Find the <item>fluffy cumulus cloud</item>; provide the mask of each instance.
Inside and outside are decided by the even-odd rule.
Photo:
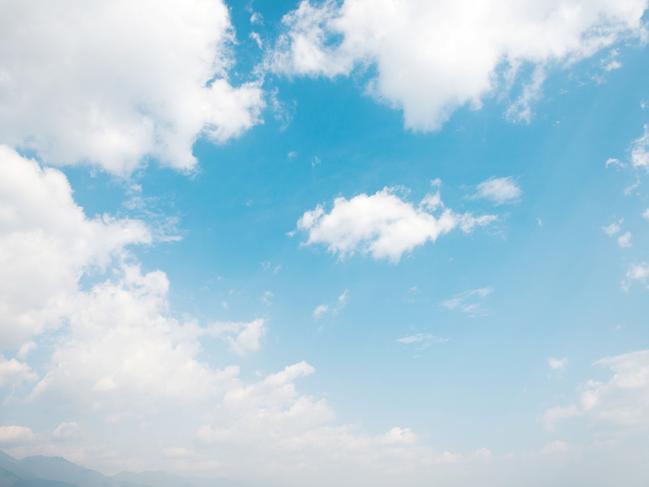
[[[160,270],[144,274],[138,268],[126,266],[118,280],[99,283],[88,292],[79,294],[67,316],[68,332],[59,342],[51,356],[49,370],[36,386],[33,393],[34,398],[57,396],[84,406],[98,408],[114,415],[147,411],[160,401],[179,402],[204,400],[224,382],[237,373],[237,369],[212,370],[202,365],[195,358],[200,348],[197,325],[192,322],[179,322],[167,314],[168,279]]]
[[[547,410],[544,417],[546,425],[551,428],[555,427],[560,422],[572,418],[582,417],[598,423],[604,423],[624,428],[631,428],[637,431],[649,428],[649,349],[604,358],[596,362],[596,366],[608,369],[610,376],[605,380],[590,379],[581,386],[578,400],[572,404],[554,407]]]
[[[222,0],[148,0],[135,2],[120,0],[110,2],[71,0],[55,3],[29,0],[20,2],[1,1],[3,42],[0,46],[0,143],[32,150],[50,164],[90,163],[121,175],[129,174],[145,157],[153,157],[177,169],[190,170],[196,162],[192,154],[192,144],[202,132],[218,143],[235,137],[258,122],[263,101],[261,88],[255,82],[233,87],[226,77],[232,61],[228,46],[234,39],[228,11]]]
[[[348,199],[341,197],[335,199],[329,213],[320,205],[310,211],[305,212],[296,225],[299,230],[307,233],[306,245],[324,244],[330,252],[344,257],[359,252],[370,255],[376,259],[386,259],[397,263],[404,254],[428,242],[434,242],[440,237],[458,228],[467,234],[477,227],[488,225],[497,219],[494,215],[475,216],[469,213],[457,213],[450,209],[444,207],[439,191],[427,195],[417,204],[413,204],[401,198],[395,188],[385,188],[371,195],[363,193]]]
[[[92,270],[105,268],[115,257],[122,255],[128,245],[148,243],[152,240],[149,229],[140,221],[124,219],[118,220],[106,215],[89,218],[73,200],[71,188],[64,174],[55,169],[43,169],[34,161],[22,157],[9,147],[0,145],[0,162],[4,173],[0,181],[0,350],[16,347],[47,327],[57,323],[72,303],[82,275]]]
[[[647,285],[649,278],[649,264],[642,262],[640,263],[636,263],[631,265],[627,271],[625,278],[622,282],[622,289],[629,290],[632,285],[638,283],[642,284]]]
[[[606,0],[494,1],[447,0],[432,2],[421,0],[354,0],[314,2],[303,0],[296,9],[283,17],[286,30],[268,61],[271,70],[282,74],[332,77],[349,74],[356,68],[371,67],[367,91],[389,105],[402,109],[406,127],[417,130],[432,130],[440,127],[457,107],[468,104],[478,108],[485,96],[499,92],[507,92],[523,66],[534,65],[533,74],[508,115],[514,119],[529,120],[530,105],[539,95],[546,67],[553,64],[566,64],[590,56],[627,35],[642,36],[641,19],[646,7],[646,0]]]
[[[491,178],[481,182],[477,187],[473,198],[488,200],[498,205],[517,201],[522,196],[522,191],[516,181],[510,177],[502,177],[498,178]]]

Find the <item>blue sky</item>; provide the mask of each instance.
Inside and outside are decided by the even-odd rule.
[[[641,439],[649,425],[648,232],[649,100],[644,1],[601,2],[591,7],[580,1],[527,2],[523,8],[496,1],[512,17],[494,18],[489,12],[459,13],[447,4],[444,16],[424,2],[380,2],[370,14],[364,1],[312,3],[228,2],[230,32],[217,0],[164,4],[196,29],[206,42],[186,44],[171,54],[152,52],[161,33],[148,24],[161,23],[146,2],[126,15],[143,16],[137,34],[148,40],[134,58],[151,64],[141,68],[117,46],[112,59],[119,67],[114,81],[72,47],[84,34],[50,48],[78,65],[54,77],[63,101],[49,101],[53,93],[39,81],[47,71],[32,56],[57,30],[51,11],[8,11],[2,24],[54,25],[28,41],[14,28],[9,39],[25,52],[20,61],[5,52],[6,90],[45,104],[21,109],[7,96],[0,98],[0,142],[11,179],[0,190],[0,200],[7,209],[0,242],[0,259],[19,264],[4,267],[5,298],[1,298],[0,447],[16,455],[59,454],[104,471],[162,468],[273,485],[328,485],[339,473],[348,486],[379,479],[384,485],[425,485],[431,479],[445,479],[451,485],[475,485],[474,478],[493,478],[496,485],[591,482],[645,485],[649,478],[637,459],[648,452]],[[417,27],[417,18],[436,19],[439,32],[470,16],[479,27],[465,44],[451,36],[447,43]],[[101,9],[70,1],[72,10],[98,23],[89,45],[103,52],[117,25],[102,19]],[[181,91],[209,70],[192,56],[198,47],[230,58],[189,94]],[[214,111],[199,118],[191,103],[214,78],[228,87],[194,108]],[[510,23],[517,15],[550,41],[522,37]],[[374,16],[413,27],[380,28],[364,19]],[[175,150],[189,138],[195,162]],[[70,187],[54,190],[49,177],[67,180]],[[220,13],[203,26],[201,8]],[[421,202],[427,196],[441,196],[442,205]],[[191,74],[158,78],[174,68]],[[451,228],[439,230],[444,210]],[[305,215],[321,206],[314,224]],[[387,253],[372,250],[379,237]],[[125,141],[123,152],[105,149]],[[490,28],[513,33],[496,38]],[[312,44],[301,51],[299,35]]]

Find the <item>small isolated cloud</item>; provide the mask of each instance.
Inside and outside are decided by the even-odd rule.
[[[634,168],[644,168],[645,170],[649,170],[649,125],[645,125],[643,135],[633,141],[631,149],[631,162]]]
[[[637,283],[646,284],[649,279],[649,264],[644,262],[640,263],[632,264],[627,271],[625,278],[622,283],[623,289],[628,290],[633,284]]]
[[[647,208],[642,214],[642,216],[644,219],[649,221],[649,208]]]
[[[618,237],[617,240],[618,246],[622,248],[628,248],[632,246],[632,236],[631,232],[628,231]]]
[[[5,447],[21,445],[29,443],[33,440],[35,436],[31,429],[27,427],[12,425],[0,426],[0,445]]]
[[[363,193],[348,199],[341,197],[335,199],[331,210],[327,212],[323,206],[319,205],[313,210],[305,212],[297,224],[297,229],[307,233],[306,245],[324,244],[329,252],[344,257],[358,252],[371,255],[375,259],[386,259],[397,264],[403,255],[428,242],[435,242],[439,237],[457,229],[468,234],[477,227],[488,225],[498,218],[493,215],[475,216],[469,213],[458,213],[444,207],[438,191],[425,195],[419,204],[415,205],[401,198],[396,188],[386,188],[371,195]]]
[[[320,319],[327,315],[336,315],[343,310],[346,306],[349,300],[349,295],[350,295],[348,290],[344,290],[338,297],[334,304],[319,304],[314,310],[312,314],[314,319]]]
[[[605,72],[609,72],[614,71],[619,69],[623,66],[621,62],[618,58],[620,53],[618,49],[612,49],[605,58],[603,58],[600,62],[602,68]]]
[[[502,177],[500,178],[491,178],[484,181],[479,184],[473,197],[477,199],[486,199],[498,205],[518,201],[522,195],[522,191],[516,181],[511,177]]]
[[[605,164],[606,168],[613,167],[618,169],[622,169],[626,167],[625,163],[619,159],[615,158],[608,158],[605,162]]]
[[[623,219],[619,219],[618,221],[613,222],[610,224],[606,226],[602,227],[603,232],[608,236],[610,237],[614,236],[620,232],[622,227],[620,226],[622,225],[624,221]]]
[[[277,264],[270,261],[265,261],[261,263],[261,265],[262,269],[266,272],[272,273],[273,274],[277,274],[281,271],[282,267],[282,265],[281,264]]]
[[[429,348],[432,344],[440,344],[449,342],[449,338],[436,336],[428,333],[418,333],[411,335],[405,336],[397,339],[397,342],[403,345],[411,346],[415,346],[417,349],[422,350]]]
[[[493,293],[493,289],[489,287],[484,287],[462,292],[442,302],[441,305],[450,310],[456,310],[466,314],[472,317],[485,314],[482,305],[482,301],[487,297]]]
[[[547,361],[548,367],[553,370],[558,371],[564,370],[566,367],[568,363],[568,359],[565,357],[561,358],[553,357],[549,357]]]
[[[259,49],[263,49],[263,42],[259,34],[259,33],[252,31],[249,35],[250,39],[253,40],[258,47]]]

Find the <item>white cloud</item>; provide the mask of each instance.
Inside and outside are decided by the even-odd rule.
[[[496,204],[501,204],[513,202],[519,200],[522,194],[522,191],[514,179],[510,177],[503,177],[499,178],[490,178],[480,183],[477,188],[474,198],[486,199]]]
[[[212,324],[204,331],[199,331],[200,334],[216,336],[224,340],[229,346],[231,350],[239,355],[245,355],[251,352],[255,352],[259,350],[261,346],[261,341],[266,332],[266,327],[264,319],[257,319],[247,323],[220,323]]]
[[[533,106],[541,97],[543,84],[546,77],[545,68],[542,66],[536,66],[531,77],[530,81],[523,86],[522,91],[518,98],[508,107],[506,114],[509,120],[516,122],[530,123],[533,116]]]
[[[578,401],[570,405],[550,408],[545,414],[546,425],[553,428],[558,421],[577,417],[585,417],[592,421],[611,424],[621,427],[636,428],[649,428],[649,350],[642,350],[605,358],[595,362],[595,366],[606,367],[610,372],[610,376],[606,381],[594,380],[589,380],[581,386]]]
[[[5,347],[19,350],[21,357],[0,360],[0,379],[6,384],[27,383],[14,394],[27,415],[34,414],[43,432],[37,434],[22,426],[0,426],[0,444],[21,454],[59,454],[107,471],[119,468],[184,470],[245,480],[278,479],[278,484],[287,485],[286,479],[313,480],[310,485],[328,485],[341,478],[379,479],[409,471],[430,472],[432,466],[477,461],[478,454],[439,453],[420,443],[415,432],[398,425],[378,434],[366,434],[354,425],[337,422],[333,410],[324,399],[299,392],[296,381],[315,372],[310,364],[301,361],[274,373],[260,372],[251,379],[242,379],[239,367],[222,362],[233,359],[229,354],[218,355],[209,340],[221,340],[240,356],[258,350],[266,330],[265,321],[200,323],[171,309],[168,277],[161,271],[143,272],[127,245],[152,242],[150,230],[141,222],[101,216],[90,219],[74,201],[68,181],[60,170],[45,169],[5,147],[0,148],[4,172],[0,182],[0,260],[0,318]],[[344,290],[329,307],[340,310],[349,302],[349,292]],[[27,359],[37,360],[38,377],[31,369]],[[46,332],[56,323],[66,323],[52,334]],[[459,226],[471,224],[468,217],[460,215]],[[38,358],[28,353],[39,342]],[[427,207],[438,205],[432,198],[421,204]],[[203,442],[200,450],[192,448],[196,440]],[[78,281],[89,276],[82,287]],[[31,322],[23,316],[36,316]]]
[[[631,232],[628,231],[621,235],[617,238],[617,243],[619,247],[624,248],[628,248],[632,246],[632,236]]]
[[[484,226],[496,220],[495,215],[482,215],[476,217],[469,213],[459,214],[444,208],[438,193],[426,195],[417,207],[402,199],[394,188],[385,188],[372,195],[360,194],[348,199],[340,196],[334,200],[333,207],[328,214],[321,205],[310,211],[305,212],[298,222],[297,229],[308,233],[306,245],[324,244],[330,252],[344,257],[359,252],[370,255],[376,259],[387,259],[395,263],[399,261],[402,255],[429,241],[434,242],[438,237],[458,228],[467,234],[479,226]]]
[[[533,76],[509,112],[514,119],[530,120],[530,105],[539,95],[546,67],[554,65],[566,67],[577,60],[588,57],[628,35],[641,36],[643,32],[641,21],[646,5],[644,0],[607,1],[557,0],[542,2],[512,0],[475,2],[469,0],[432,2],[421,0],[345,0],[339,3],[331,0],[315,4],[305,0],[283,19],[286,28],[268,62],[271,69],[280,74],[332,77],[351,74],[353,70],[370,68],[371,77],[366,90],[380,100],[403,111],[405,127],[416,130],[433,130],[439,128],[458,107],[466,105],[478,108],[487,96],[508,93],[522,66],[533,65]]]
[[[104,214],[90,219],[72,199],[72,190],[64,174],[54,169],[42,169],[36,162],[22,157],[6,146],[0,146],[0,163],[4,169],[0,182],[0,349],[13,349],[48,327],[57,323],[71,305],[78,288],[79,280],[84,273],[105,268],[114,257],[122,255],[127,245],[149,243],[151,238],[149,229],[140,221],[124,219],[118,220]]]
[[[605,166],[606,168],[613,167],[620,169],[626,167],[626,164],[622,161],[616,158],[608,158],[605,162]]]
[[[312,314],[315,319],[319,319],[325,315],[329,312],[329,306],[324,304],[319,304],[321,305],[316,306]]]
[[[649,170],[649,125],[645,125],[643,135],[633,141],[631,149],[631,162],[634,168],[643,168]]]
[[[412,345],[417,347],[418,349],[423,350],[429,347],[434,344],[439,344],[448,342],[450,340],[448,338],[436,336],[428,333],[418,333],[411,335],[405,336],[397,339],[397,342],[403,345]]]
[[[312,315],[314,319],[319,319],[324,317],[325,315],[330,314],[335,316],[345,308],[349,300],[350,292],[346,289],[339,295],[335,303],[331,305],[329,304],[321,304],[316,307],[313,312]]]
[[[35,380],[37,376],[32,370],[30,366],[13,358],[8,360],[0,354],[0,387],[8,385],[12,385]]]
[[[138,267],[124,267],[118,282],[108,281],[97,284],[89,292],[78,295],[67,317],[69,331],[56,347],[51,357],[49,369],[35,389],[34,398],[50,395],[65,398],[67,402],[80,404],[117,414],[142,412],[143,408],[152,407],[159,401],[180,402],[205,400],[210,391],[218,389],[218,385],[236,375],[237,370],[215,371],[204,366],[194,358],[200,349],[198,327],[192,322],[179,322],[167,314],[167,294],[169,284],[165,274],[159,271],[142,274]]]
[[[252,31],[249,35],[250,39],[254,41],[255,43],[259,48],[259,49],[263,49],[263,42],[259,34],[259,33]]]
[[[619,234],[622,230],[622,225],[625,219],[620,219],[602,228],[603,232],[609,237],[613,237]],[[632,246],[632,234],[630,231],[626,231],[617,237],[616,242],[620,248],[628,248]]]
[[[568,364],[568,359],[565,357],[561,358],[555,357],[549,357],[547,361],[548,365],[550,369],[559,371],[565,369]]]
[[[258,122],[263,101],[260,87],[253,82],[234,88],[226,78],[232,61],[229,47],[234,38],[227,8],[221,0],[117,0],[109,2],[77,0],[66,0],[56,4],[27,0],[4,4],[0,28],[4,40],[0,48],[0,143],[32,150],[50,164],[91,163],[116,174],[127,175],[150,155],[163,163],[182,170],[191,170],[196,163],[191,146],[202,132],[217,143],[235,137]]]
[[[450,310],[456,310],[466,314],[472,317],[485,314],[485,312],[482,306],[482,301],[487,297],[493,293],[493,289],[489,287],[484,287],[466,291],[458,294],[440,303],[442,306]]]
[[[649,264],[643,262],[641,263],[632,264],[627,271],[625,278],[622,283],[623,289],[627,290],[635,283],[641,283],[646,284],[649,279]]]
[[[621,231],[621,226],[624,220],[620,218],[620,220],[614,222],[604,227],[602,227],[602,229],[607,236],[611,237],[615,235]]]
[[[0,426],[0,445],[5,446],[13,446],[31,442],[34,438],[34,434],[30,428],[22,426],[9,425],[7,426]]]

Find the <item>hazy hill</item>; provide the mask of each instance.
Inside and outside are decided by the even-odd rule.
[[[211,480],[183,477],[162,472],[123,472],[115,476],[111,477],[73,463],[61,457],[33,456],[18,460],[0,451],[0,487],[238,487],[238,484],[223,480]]]

